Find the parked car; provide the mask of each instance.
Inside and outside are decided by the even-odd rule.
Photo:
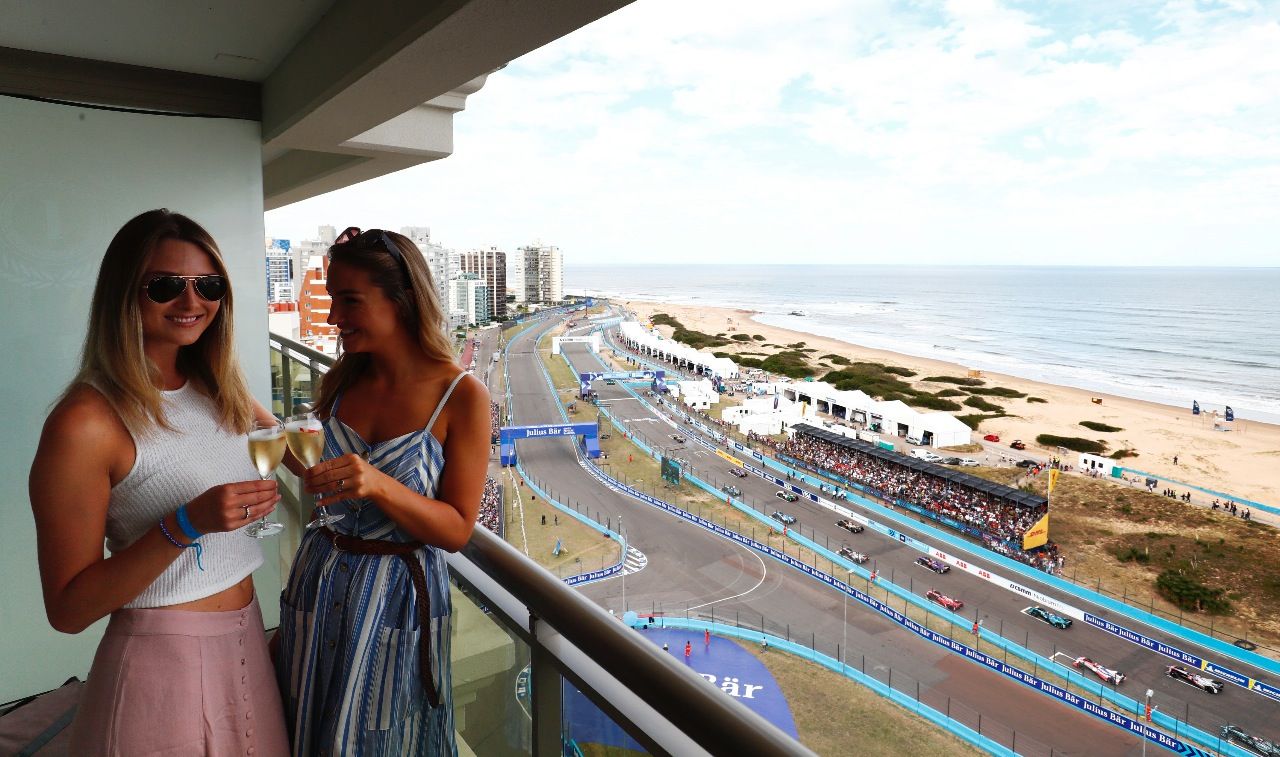
[[[928,462],[937,463],[942,463],[943,457],[935,453],[926,451],[923,459]]]
[[[963,608],[964,604],[961,600],[952,598],[931,588],[926,594],[926,598],[954,612]]]
[[[1010,443],[1010,447],[1015,450],[1026,450],[1026,444],[1020,440],[1015,440]]]
[[[720,488],[725,493],[732,497],[741,497],[742,493],[740,489],[733,485],[726,485]]]
[[[968,458],[961,458],[958,464],[963,467],[977,467],[980,465],[978,461]]]
[[[905,440],[908,444],[915,445],[921,445],[922,443],[921,439],[917,437],[908,435]]]
[[[944,574],[950,572],[950,566],[932,558],[926,556],[922,556],[915,559],[915,564],[922,566],[938,574]]]
[[[796,517],[779,511],[774,511],[771,515],[772,518],[788,525],[796,522]]]
[[[949,465],[955,465],[957,466],[962,464],[962,460],[958,457],[948,457],[941,460],[942,464]]]
[[[1104,682],[1119,685],[1125,680],[1126,676],[1122,673],[1116,670],[1105,667],[1086,656],[1082,656],[1075,659],[1072,664],[1077,668],[1085,668],[1092,672]]]
[[[1202,676],[1183,667],[1175,665],[1166,666],[1166,676],[1213,694],[1220,694],[1225,686],[1223,681],[1206,676]]]
[[[1015,466],[1021,468],[1029,468],[1033,467],[1038,464],[1035,460],[1025,459],[1015,463]]]
[[[799,497],[797,494],[791,492],[778,490],[775,494],[776,497],[789,502],[794,502],[798,501]]]
[[[843,545],[838,552],[839,555],[855,563],[862,564],[868,561],[869,557],[865,554],[853,550],[849,547]]]
[[[993,433],[991,434],[987,434],[982,438],[986,441],[993,442],[999,442],[1000,440],[999,435]]]
[[[734,468],[730,468],[728,472],[732,475],[736,477],[746,479],[749,474],[742,469],[737,467],[732,467]]]
[[[1256,736],[1252,736],[1239,727],[1228,723],[1220,729],[1220,735],[1223,740],[1243,747],[1262,757],[1280,757],[1280,746]]]
[[[864,526],[856,521],[846,519],[842,519],[836,522],[836,525],[845,529],[852,533],[860,533],[864,531]]]
[[[1072,620],[1055,614],[1040,606],[1032,606],[1022,611],[1027,615],[1060,629],[1068,629],[1072,624]]]

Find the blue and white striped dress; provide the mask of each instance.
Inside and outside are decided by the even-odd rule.
[[[414,554],[423,566],[430,595],[431,628],[419,629],[416,597],[407,567],[400,556],[355,555],[337,550],[321,532],[311,530],[303,538],[282,597],[277,665],[294,755],[457,755],[451,692],[449,579],[443,553],[428,544]],[[340,395],[325,423],[325,460],[351,453],[368,455],[369,462],[408,488],[432,499],[445,462],[441,445],[430,431],[462,373],[446,391],[425,429],[370,446],[337,418]],[[329,511],[347,516],[332,529],[357,538],[414,542],[369,500],[351,500],[329,506]],[[419,674],[419,634],[431,633],[431,666],[436,675],[441,706],[429,706]]]

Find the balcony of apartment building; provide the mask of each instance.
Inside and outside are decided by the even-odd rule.
[[[0,567],[0,702],[12,702],[56,688],[70,676],[85,676],[105,621],[76,636],[54,632],[44,616],[25,481],[46,412],[75,371],[97,270],[107,243],[122,223],[143,210],[166,206],[198,219],[219,242],[236,288],[237,349],[254,392],[264,404],[272,397],[272,379],[304,392],[327,358],[298,344],[269,343],[263,212],[451,154],[454,117],[483,86],[487,73],[626,4],[626,0],[459,0],[419,3],[306,0],[295,3],[97,3],[54,0],[7,6],[0,34],[0,174],[6,178],[0,196],[0,319],[6,326],[0,388],[9,399],[0,469]],[[478,754],[562,754],[583,708],[590,708],[649,752],[669,754],[804,753],[803,747],[669,657],[490,533],[480,528],[467,548],[448,558],[457,612],[454,669],[462,743]],[[277,594],[296,540],[267,541],[268,561],[254,578],[263,597]],[[303,508],[296,498],[282,513],[292,535],[300,532]],[[279,620],[274,601],[262,603],[269,628]]]

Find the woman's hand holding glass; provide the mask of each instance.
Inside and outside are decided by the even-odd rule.
[[[282,460],[286,449],[285,428],[278,422],[256,421],[248,436],[248,453],[261,479],[266,480],[272,479],[274,470]],[[248,535],[259,539],[276,534],[284,529],[284,525],[277,522],[267,523],[265,516],[257,522],[251,525],[245,530]]]
[[[304,478],[305,487],[308,492],[319,495],[316,504],[322,507],[342,500],[373,499],[379,496],[388,477],[380,470],[368,462],[366,457],[354,454],[349,454],[323,462],[308,470]]]
[[[263,518],[272,512],[280,499],[277,482],[272,478],[264,480],[254,480],[225,484],[213,487],[187,503],[187,513],[193,527],[202,533],[231,532],[243,527],[255,518]]]

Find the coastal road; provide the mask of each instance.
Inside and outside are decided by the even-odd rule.
[[[861,606],[845,605],[843,595],[795,571],[647,505],[604,489],[580,467],[569,440],[520,442],[519,451],[525,472],[553,488],[557,499],[580,503],[610,523],[623,516],[630,543],[648,556],[648,566],[639,573],[582,587],[583,593],[607,608],[621,609],[624,580],[627,607],[644,613],[655,609],[678,615],[686,610],[731,619],[752,627],[762,618],[770,633],[790,633],[792,639],[814,642],[834,656],[837,644],[846,636],[850,664],[866,655],[869,672],[894,670],[897,688],[904,691],[903,677],[920,682],[924,700],[942,710],[950,700],[953,715],[976,725],[976,713],[982,713],[983,732],[1008,744],[1011,731],[1016,730],[1020,752],[1066,754],[1137,754],[1138,739],[1042,695],[1029,695],[1027,689],[991,671],[952,655]],[[534,355],[534,336],[522,338],[507,354],[517,424],[561,421],[556,404],[569,398],[552,397]],[[580,365],[587,354],[576,345],[570,347]]]
[[[921,553],[870,529],[856,536],[835,525],[836,514],[804,499],[792,504],[774,497],[778,487],[754,475],[744,480],[728,475],[729,464],[695,444],[686,444],[678,455],[689,461],[689,470],[718,488],[731,483],[743,491],[741,499],[766,515],[778,509],[799,518],[792,528],[836,551],[843,543],[872,557],[872,565],[888,580],[921,596],[932,587],[966,603],[961,616],[981,619],[986,627],[1049,658],[1054,655],[1086,656],[1129,675],[1119,690],[1138,700],[1147,687],[1156,691],[1153,701],[1165,712],[1214,735],[1224,723],[1234,723],[1263,738],[1280,739],[1280,705],[1241,688],[1229,684],[1220,695],[1213,696],[1163,675],[1168,658],[1081,623],[1063,631],[1023,615],[1028,603],[1016,595],[960,570],[939,576],[913,563]],[[673,447],[669,434],[675,430],[665,421],[652,422],[652,416],[621,387],[597,386],[603,402],[647,443],[661,447]],[[1094,614],[1138,630],[1157,640],[1216,661],[1239,672],[1266,681],[1269,675],[1243,664],[1217,658],[1214,653],[1081,600],[1065,596],[1045,585],[1036,585],[1037,589]],[[982,560],[980,548],[967,561],[996,573],[1007,575],[1011,572]],[[584,349],[569,352],[576,365],[596,359]],[[893,526],[928,544],[935,541],[913,528]],[[870,517],[877,517],[850,501],[843,504]],[[689,427],[679,432],[687,436],[700,433]]]

